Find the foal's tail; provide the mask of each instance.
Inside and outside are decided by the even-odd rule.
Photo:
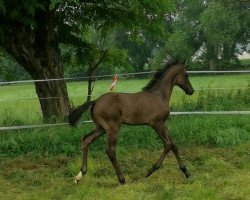
[[[93,101],[88,101],[86,102],[82,105],[76,108],[71,111],[68,117],[69,124],[72,126],[76,125],[76,124],[79,120],[82,114],[90,108],[96,101],[95,100]]]

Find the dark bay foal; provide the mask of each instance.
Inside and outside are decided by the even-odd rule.
[[[79,173],[75,179],[76,183],[81,180],[83,175],[87,172],[87,160],[88,148],[91,142],[107,132],[107,147],[106,152],[114,168],[120,183],[124,184],[125,180],[119,164],[116,157],[116,145],[121,124],[140,125],[148,125],[152,127],[164,143],[164,149],[161,155],[157,161],[147,173],[147,177],[159,168],[165,158],[170,151],[173,152],[178,162],[180,168],[187,178],[190,175],[180,156],[176,145],[172,142],[168,128],[165,122],[170,113],[169,102],[173,88],[176,85],[185,91],[185,94],[192,95],[194,91],[192,86],[189,80],[187,72],[184,65],[176,62],[175,63],[167,64],[166,67],[156,72],[153,79],[145,86],[141,92],[129,94],[123,93],[107,93],[101,96],[97,100],[87,102],[72,111],[69,116],[69,121],[71,125],[75,125],[85,111],[91,107],[91,116],[96,127],[92,132],[82,138],[81,141],[83,154],[82,165]]]

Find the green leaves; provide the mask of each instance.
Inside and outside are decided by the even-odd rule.
[[[7,11],[6,10],[5,3],[4,5],[4,0],[0,0],[0,13],[3,12]]]
[[[234,12],[230,10],[229,10],[224,6],[221,4],[217,2],[213,2],[209,4],[207,9],[202,13],[201,18],[201,25],[208,43],[216,48],[217,52],[221,48],[223,48],[223,45],[231,46],[235,45],[235,37],[237,34],[240,28],[239,16]]]
[[[171,23],[172,32],[171,36],[167,39],[166,46],[166,50],[170,56],[183,60],[188,58],[197,59],[210,63],[210,68],[217,67],[216,65],[225,62],[229,63],[231,59],[236,59],[235,55],[237,51],[236,46],[237,43],[246,44],[248,43],[246,39],[247,31],[246,25],[248,20],[246,16],[245,8],[239,2],[235,4],[231,2],[215,0],[210,1],[196,0],[183,1],[179,0],[178,8],[178,12],[173,15],[172,25]]]
[[[135,14],[135,30],[139,25],[139,29],[144,28],[147,33],[151,35],[160,39],[161,39],[165,38],[167,30],[166,29],[166,15],[172,12],[176,12],[176,4],[174,0],[168,1],[161,0],[159,1],[141,0],[137,0],[139,1],[133,1],[132,6],[132,8]]]
[[[142,32],[158,38],[164,38],[167,32],[165,24],[166,22],[166,14],[175,10],[175,0],[171,0],[167,1],[163,0],[158,1],[142,0],[112,1],[114,0],[94,0],[96,1],[88,0],[84,1],[76,0],[64,1],[66,0],[53,0],[49,1],[45,0],[14,0],[10,1],[4,0],[0,0],[0,11],[4,12],[4,17],[7,24],[18,22],[30,29],[35,30],[38,23],[43,23],[42,20],[38,21],[38,12],[44,12],[51,16],[55,16],[55,22],[54,30],[60,43],[71,45],[77,48],[92,49],[90,54],[85,54],[86,50],[82,55],[87,59],[88,55],[95,57],[96,55],[92,50],[97,47],[93,43],[93,47],[89,47],[93,41],[95,33],[90,31],[90,27],[99,32],[100,34],[95,36],[105,38],[101,34],[106,34],[105,32],[119,28],[125,28],[128,30],[140,33]],[[1,27],[7,30],[9,27]]]
[[[195,49],[192,47],[191,42],[190,40],[189,42],[189,36],[187,33],[179,31],[180,32],[176,32],[170,36],[166,44],[168,51],[171,55],[173,57],[181,61],[185,61],[189,58],[195,53]]]
[[[0,0],[0,14],[2,14],[2,19],[3,17],[5,21],[9,26],[11,22],[12,23],[20,22],[28,26],[34,26],[35,24],[35,14],[38,9],[42,10],[46,10],[45,9],[47,2],[48,1],[41,2],[37,0],[14,0],[10,1],[4,0]],[[5,27],[4,28],[8,28],[3,24],[0,25],[1,26]]]

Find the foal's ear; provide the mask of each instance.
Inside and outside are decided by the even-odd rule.
[[[183,71],[186,70],[186,67],[184,63],[179,64],[183,67],[182,68]]]
[[[190,62],[189,61],[191,60],[187,59],[183,64],[184,65],[184,69],[187,70],[189,67]]]
[[[185,65],[183,65],[182,70],[183,74],[184,73],[186,72],[186,68]]]

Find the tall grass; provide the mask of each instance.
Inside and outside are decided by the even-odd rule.
[[[8,126],[12,125],[10,118],[14,118],[15,124],[35,124],[42,123],[42,115],[39,102],[36,98],[35,87],[31,84],[22,84],[18,85],[0,86],[0,126],[4,125]],[[190,78],[195,90],[194,96],[184,97],[183,92],[177,87],[175,87],[171,100],[171,104],[173,108],[183,109],[178,104],[183,104],[184,100],[188,102],[196,101],[199,96],[203,96],[203,94],[210,93],[210,89],[217,88],[225,88],[225,90],[220,90],[220,98],[229,93],[236,93],[230,91],[236,91],[239,89],[245,90],[250,84],[250,74],[243,74],[239,75],[235,74],[236,75],[220,75],[192,76]],[[120,77],[115,90],[117,92],[137,92],[149,82],[150,78],[136,79],[131,79]],[[87,91],[87,82],[76,82],[72,83],[67,84],[70,99],[73,104],[76,105],[82,104],[86,99]],[[110,80],[100,80],[96,82],[93,94],[93,99],[97,98],[99,95],[107,92],[110,86]],[[211,93],[212,94],[218,93],[214,89]],[[199,89],[204,89],[204,92],[197,90]],[[239,99],[240,102],[241,97]],[[30,98],[32,99],[25,99]]]
[[[203,145],[217,147],[233,147],[250,139],[250,130],[249,126],[250,116],[242,116],[236,115],[234,116],[178,116],[170,117],[168,122],[173,138],[179,146],[184,146]],[[80,137],[88,133],[94,128],[92,124],[81,124],[75,128],[71,128],[67,126],[36,129],[31,129],[1,132],[0,138],[0,154],[5,155],[42,154],[50,154],[54,155],[64,153],[68,155],[72,155],[80,153]],[[246,82],[246,75],[235,76],[242,79],[238,82],[234,80],[228,80],[229,76],[223,76],[193,77],[192,80],[195,87],[207,86],[216,87],[224,81],[223,87],[229,87],[231,81],[231,89],[225,90],[213,90],[207,89],[196,93],[193,97],[185,96],[181,90],[175,90],[171,102],[171,111],[191,111],[230,110],[249,110],[250,106],[249,95],[250,97],[250,89]],[[124,125],[121,130],[119,141],[119,147],[126,149],[130,148],[145,149],[158,149],[162,147],[162,143],[150,127],[144,126],[133,127]],[[10,105],[17,107],[9,110],[6,106],[8,102],[4,102],[4,108],[0,110],[1,115],[0,126],[7,126],[42,123],[42,117],[41,117],[38,104],[26,104],[22,108],[22,103],[18,102],[10,102]],[[29,84],[28,86],[22,86],[11,87],[13,93],[5,91],[6,87],[0,88],[9,98],[14,97],[16,92],[21,98],[20,87],[22,88],[25,95],[34,95]],[[120,84],[119,90],[127,90],[128,85],[132,83],[136,86],[135,90],[139,89],[147,80],[130,80],[124,79]],[[79,82],[68,84],[71,97],[81,93],[82,87]],[[104,150],[106,143],[104,136],[95,142],[91,147],[94,151]],[[106,81],[102,81],[100,87],[95,88],[97,93],[110,84]],[[86,113],[81,120],[86,120],[90,119],[89,113]],[[79,98],[73,103],[78,104],[84,101]],[[217,82],[212,84],[209,82],[216,79]],[[205,81],[207,77],[210,81]],[[235,89],[241,87],[243,89]]]
[[[191,99],[186,95],[182,94],[180,100],[172,104],[172,110],[175,111],[229,111],[236,110],[234,111],[241,110],[249,110],[250,106],[250,100],[249,102],[250,92],[250,85],[249,87],[245,89],[229,90],[225,92],[226,91],[214,90],[209,90],[209,87],[207,90],[203,90],[199,92],[196,99]]]
[[[167,122],[173,140],[178,145],[184,161],[192,175],[187,181],[178,168],[175,157],[170,154],[160,169],[149,178],[144,178],[148,169],[157,159],[163,148],[163,144],[151,128],[147,126],[131,126],[123,125],[120,132],[117,150],[118,158],[127,181],[126,185],[122,186],[118,184],[116,176],[111,164],[104,152],[106,144],[106,134],[91,144],[88,162],[88,172],[81,183],[77,187],[73,183],[73,177],[78,173],[81,162],[80,138],[88,133],[94,128],[93,124],[80,124],[74,128],[67,126],[19,130],[0,132],[0,199],[94,199],[136,199],[185,199],[189,200],[200,199],[208,200],[249,199],[250,195],[250,159],[249,153],[250,143],[250,116],[235,115],[229,116],[171,116]],[[230,79],[236,76],[209,76],[204,78],[193,77],[192,80],[195,87],[213,88],[222,85],[231,89],[216,91],[207,90],[202,92],[197,92],[191,97],[184,96],[180,90],[175,90],[171,102],[171,107],[173,111],[214,110],[249,110],[249,91],[245,75]],[[0,126],[43,123],[37,100],[23,101],[11,101],[10,98],[20,98],[35,95],[33,88],[29,84],[17,87],[6,87],[0,88],[0,99],[8,100],[0,102]],[[82,103],[85,95],[85,83],[69,83],[69,93],[75,105]],[[132,83],[137,91],[149,80],[120,80],[118,91],[126,91]],[[102,93],[109,85],[109,81],[102,81],[100,86],[96,87],[96,93]],[[87,120],[90,115],[86,114],[81,120]]]
[[[196,116],[176,116],[170,118],[168,125],[171,131],[172,138],[179,146],[186,147],[201,145],[216,147],[232,147],[250,140],[250,133],[249,116],[204,116],[200,117]],[[74,128],[66,126],[62,127],[23,130],[1,133],[0,148],[0,153],[3,155],[20,155],[31,154],[54,155],[63,153],[70,156],[71,155],[80,154],[80,138],[85,135],[93,129],[93,124],[81,124]],[[147,126],[130,126],[124,125],[121,129],[119,137],[119,143],[118,145],[120,149],[140,149],[157,150],[162,148],[162,143],[152,129]],[[91,151],[104,151],[106,144],[106,134],[104,136],[95,141],[91,146]]]
[[[93,153],[91,150],[88,162],[88,172],[77,186],[73,182],[74,176],[78,173],[81,162],[80,156],[75,157],[71,157],[63,155],[53,156],[19,156],[12,158],[0,158],[0,183],[1,187],[0,192],[1,199],[8,200],[20,199],[24,200],[29,199],[55,199],[60,200],[69,199],[104,200],[108,199],[123,200],[149,200],[153,199],[158,200],[178,200],[182,199],[189,200],[248,200],[250,196],[250,158],[249,153],[250,143],[243,144],[233,148],[212,148],[200,147],[181,148],[181,154],[191,174],[190,178],[187,180],[178,168],[175,158],[172,154],[169,155],[160,169],[148,178],[144,178],[148,169],[161,153],[161,151],[131,150],[118,152],[118,157],[127,182],[126,184],[121,186],[118,182],[115,173],[109,160],[103,153]]]

